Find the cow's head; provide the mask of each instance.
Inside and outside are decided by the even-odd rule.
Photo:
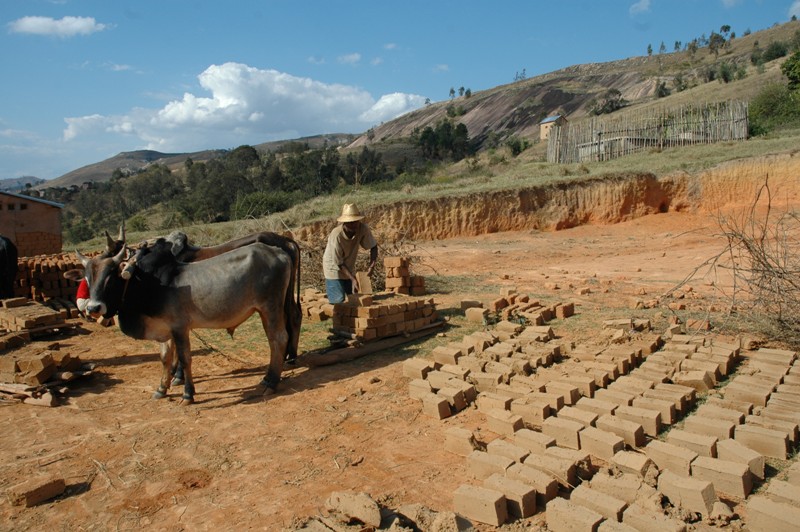
[[[110,318],[117,313],[121,304],[124,291],[124,282],[120,274],[122,265],[128,250],[123,245],[117,254],[109,257],[105,253],[93,258],[86,257],[77,250],[76,254],[84,267],[83,275],[86,279],[90,290],[90,298],[85,311],[94,318]]]

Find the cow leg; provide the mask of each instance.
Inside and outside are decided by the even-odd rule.
[[[286,318],[282,312],[268,312],[259,311],[263,327],[268,339],[270,350],[270,362],[265,376],[260,384],[264,386],[269,390],[274,392],[277,388],[280,379],[287,350],[287,346],[289,339],[285,322]]]
[[[195,390],[193,382],[192,371],[192,362],[190,342],[188,333],[180,331],[181,332],[173,333],[173,337],[178,360],[178,363],[183,366],[184,376],[184,391],[182,404],[186,405],[193,403]]]
[[[160,399],[165,397],[170,386],[170,381],[172,377],[172,369],[175,363],[175,344],[171,341],[160,343],[160,357],[162,364],[162,376],[160,384],[157,390],[153,395],[153,399]]]

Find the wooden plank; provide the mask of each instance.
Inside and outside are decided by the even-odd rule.
[[[401,335],[376,341],[357,347],[350,347],[334,349],[321,352],[314,352],[303,354],[296,359],[299,366],[314,367],[324,366],[352,360],[386,349],[410,342],[434,333],[445,324],[443,322],[436,322],[407,336]]]

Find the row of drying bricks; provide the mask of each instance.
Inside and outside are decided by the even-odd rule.
[[[642,365],[642,348],[618,348],[600,355],[587,351],[585,373],[571,373],[519,395],[532,381],[519,372],[488,378],[479,371],[464,372],[461,361],[475,369],[473,357],[489,353],[489,359],[519,368],[506,358],[524,358],[525,353],[517,350],[522,343],[508,339],[479,353],[463,354],[446,361],[444,349],[434,353],[434,362],[412,358],[403,369],[411,379],[410,394],[421,399],[424,411],[441,418],[459,410],[472,400],[486,413],[489,430],[513,440],[496,439],[483,451],[476,450],[472,432],[456,428],[447,432],[447,447],[468,457],[468,469],[490,488],[463,486],[456,493],[455,504],[476,519],[491,524],[507,520],[509,515],[524,517],[536,512],[535,499],[541,507],[556,496],[559,483],[568,489],[589,472],[583,468],[590,456],[617,465],[619,469],[644,476],[652,460],[664,472],[658,484],[670,501],[704,515],[711,513],[718,492],[727,497],[747,497],[755,481],[764,479],[764,456],[784,459],[797,441],[797,425],[784,405],[795,397],[795,353],[763,349],[749,357],[757,375],[736,377],[727,385],[725,399],[711,398],[684,421],[684,428],[670,430],[666,442],[655,439],[664,425],[671,425],[693,407],[697,391],[706,392],[733,369],[739,353],[738,347],[719,343],[706,346],[704,341],[678,335],[661,351],[649,355]],[[627,501],[618,504],[619,485],[603,492],[592,487],[580,486],[569,499],[548,503],[548,520],[559,517],[562,506],[571,519],[557,521],[568,523],[581,516],[619,521]],[[771,516],[784,501],[779,495],[755,500]],[[666,516],[642,515],[639,507],[626,510],[631,522],[641,518],[652,528],[650,521]],[[579,512],[575,501],[584,498],[612,500],[600,505],[585,501],[590,513]],[[597,360],[616,360],[616,367],[602,379]],[[480,344],[473,335],[462,340],[463,351]],[[791,495],[790,485],[776,481],[769,485]],[[536,356],[536,364],[547,365],[553,358]],[[503,505],[493,498],[502,484]],[[644,448],[644,454],[625,451],[625,447]],[[497,358],[508,347],[514,349],[509,357]],[[537,326],[539,341],[549,339]],[[755,406],[762,407],[757,417],[752,415]],[[485,340],[498,337],[483,332]],[[571,354],[576,358],[583,357],[579,350]],[[745,399],[758,399],[755,405]],[[783,514],[792,517],[791,509]]]

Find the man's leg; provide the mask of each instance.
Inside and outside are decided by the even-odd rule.
[[[346,295],[352,293],[352,283],[350,280],[330,279],[326,279],[326,291],[328,299],[331,304],[340,303],[344,302],[346,298]]]

